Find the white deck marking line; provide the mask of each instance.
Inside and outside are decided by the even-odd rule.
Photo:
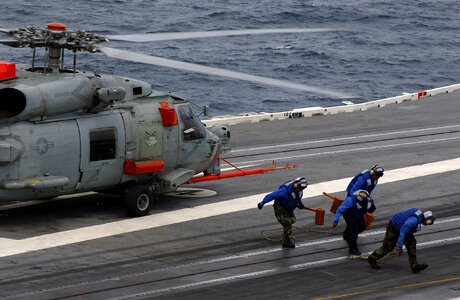
[[[140,293],[122,296],[120,297],[110,298],[116,300],[126,299],[145,296],[162,293],[173,292],[184,289],[197,287],[205,285],[217,284],[240,279],[259,276],[263,276],[279,271],[285,270],[285,268],[275,268],[266,270],[229,276],[225,277],[208,280],[164,288],[153,290],[148,291]],[[331,263],[343,261],[348,260],[348,256],[342,256],[338,257],[314,261],[306,263],[292,265],[287,268],[293,270],[299,269]],[[417,247],[423,247],[428,246],[460,240],[460,236],[456,237],[443,239],[427,242],[417,244]],[[373,252],[363,253],[367,256]]]
[[[237,170],[233,167],[230,167],[226,168],[221,168],[222,173],[223,172],[233,170],[233,171]],[[240,169],[252,167],[255,165],[252,164],[250,165],[236,166]],[[222,162],[221,164],[223,164]]]
[[[314,265],[326,263],[333,261],[337,261],[341,260],[346,259],[349,257],[347,256],[343,256],[341,257],[340,257],[328,259],[306,263],[294,265],[289,267],[289,268],[294,269],[303,268]],[[456,236],[456,237],[447,238],[443,239],[425,242],[419,243],[417,243],[417,248],[428,247],[439,244],[446,243],[447,243],[460,240],[460,236]],[[362,255],[369,255],[373,252],[365,252],[367,253],[362,253]],[[405,249],[406,249],[404,245],[403,247]]]
[[[373,137],[377,137],[389,135],[420,132],[423,131],[432,131],[442,129],[448,129],[453,128],[460,127],[458,123],[457,125],[451,125],[436,127],[425,128],[409,130],[404,130],[388,132],[371,134],[362,135],[346,137],[335,138],[316,140],[300,142],[283,144],[272,145],[257,147],[237,149],[232,149],[231,153],[238,152],[244,152],[256,150],[276,148],[284,147],[297,146],[309,144],[314,144],[318,143],[339,141],[355,139],[359,139]]]
[[[136,294],[129,295],[113,298],[108,298],[110,299],[117,300],[126,299],[151,295],[160,293],[177,291],[182,289],[191,288],[199,286],[225,282],[227,281],[236,280],[244,278],[260,276],[264,275],[278,271],[278,269],[271,269],[267,270],[259,271],[257,272],[247,273],[231,276],[204,281],[187,284],[177,286],[144,292]]]
[[[18,240],[3,240],[0,250],[0,257],[2,257],[81,242],[121,234],[164,226],[215,216],[237,212],[249,209],[255,209],[257,204],[267,193],[244,197],[188,208],[150,215],[143,217],[113,222],[65,231],[54,233]],[[446,160],[403,168],[385,171],[385,176],[380,180],[380,184],[432,175],[452,171],[460,170],[460,158]],[[343,191],[351,179],[351,177],[314,184],[310,184],[308,188],[305,192],[305,199],[321,195],[324,190],[330,193],[334,193]]]
[[[420,141],[414,142],[410,142],[395,144],[389,144],[377,146],[366,147],[347,149],[341,150],[320,152],[314,153],[303,154],[290,156],[276,157],[272,157],[264,159],[255,160],[249,161],[237,162],[235,163],[242,164],[256,164],[268,161],[280,161],[284,160],[311,157],[334,154],[352,152],[357,152],[373,150],[380,149],[385,149],[399,147],[408,146],[412,146],[422,144],[441,142],[456,140],[460,139],[460,137],[452,137],[450,138],[446,138],[427,140]]]

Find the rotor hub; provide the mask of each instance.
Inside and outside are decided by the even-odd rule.
[[[11,40],[4,40],[0,41],[2,43],[12,47],[28,47],[35,48],[40,47],[66,49],[74,51],[83,51],[96,52],[98,43],[109,41],[106,38],[92,33],[88,33],[82,30],[71,31],[67,30],[65,25],[58,23],[48,23],[46,29],[39,28],[32,26],[11,30],[5,33],[10,35]]]

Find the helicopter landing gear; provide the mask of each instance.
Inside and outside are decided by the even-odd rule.
[[[134,217],[139,217],[147,215],[150,211],[153,203],[153,199],[152,192],[148,185],[136,185],[126,190],[125,195],[125,207],[127,212],[129,216]]]

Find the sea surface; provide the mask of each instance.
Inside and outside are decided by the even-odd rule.
[[[163,0],[45,0],[36,1],[16,0],[0,0],[0,28],[17,28],[31,25],[45,29],[47,23],[56,22],[65,24],[68,29],[81,29],[103,35],[139,33],[274,28],[344,28],[351,32],[304,33],[210,38],[143,43],[109,42],[106,46],[177,60],[311,85],[354,95],[356,103],[396,96],[404,92],[416,92],[437,87],[460,83],[460,0],[383,1],[365,0],[317,0],[311,1],[265,0],[252,1],[248,0],[181,1]],[[255,112],[274,112],[306,107],[340,105],[344,99],[335,99],[320,95],[236,80],[117,60],[103,55],[78,52],[77,69],[136,78],[147,81],[154,89],[173,93],[186,98],[200,106],[209,104],[211,116]],[[32,51],[28,48],[15,49],[0,45],[0,60],[31,64]],[[72,57],[70,52],[65,58],[70,69]]]

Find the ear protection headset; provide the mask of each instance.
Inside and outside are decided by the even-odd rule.
[[[358,190],[353,194],[354,196],[357,204],[362,207],[368,207],[368,203],[370,200],[368,192],[364,190]]]
[[[375,165],[375,166],[371,168],[371,175],[375,175],[374,174],[378,176],[378,177],[382,177],[384,174],[384,169],[383,167],[379,165]]]

